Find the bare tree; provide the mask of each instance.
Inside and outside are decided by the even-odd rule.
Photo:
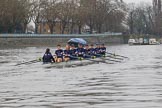
[[[133,6],[134,8],[129,12],[128,23],[130,30],[131,35],[132,33],[145,34],[151,33],[154,24],[153,23],[153,15],[151,6],[147,4],[142,4],[144,5]]]
[[[60,2],[58,7],[59,13],[59,17],[58,17],[60,20],[61,26],[60,30],[61,28],[61,34],[64,34],[65,32],[65,30],[67,26],[70,22],[71,18],[71,1],[67,0],[62,1]]]
[[[38,27],[41,22],[42,24],[43,14],[42,16],[42,11],[44,7],[42,6],[46,6],[46,2],[48,1],[45,0],[31,0],[32,4],[32,11],[33,9],[32,14],[32,21],[34,22],[35,26],[35,32],[37,35],[38,31]]]
[[[47,22],[48,25],[50,29],[50,33],[53,34],[54,32],[54,28],[57,22],[58,18],[59,11],[57,10],[58,8],[58,0],[49,0],[51,1],[47,2],[43,10],[43,19],[46,23]]]
[[[70,34],[73,34],[74,32],[74,27],[76,24],[77,17],[78,13],[79,10],[77,10],[79,6],[77,4],[78,2],[71,1],[70,4],[70,16],[69,14],[70,18],[70,23],[69,21],[70,29]]]
[[[86,11],[82,5],[79,5],[77,8],[75,14],[76,12],[75,16],[76,14],[75,19],[76,24],[78,27],[78,33],[81,34],[82,30],[81,30],[83,26],[84,24],[85,26],[85,20],[86,22],[85,18],[86,12],[84,11]]]
[[[0,31],[2,32],[11,33],[18,32],[17,29],[17,28],[22,29],[22,25],[23,21],[26,17],[25,13],[29,11],[26,9],[26,5],[23,5],[28,3],[28,0],[21,0],[23,1],[17,0],[2,0],[0,1],[1,3],[0,9],[0,13],[1,19],[0,17],[1,25],[1,29]]]
[[[125,15],[122,11],[122,6],[124,7],[121,2],[114,0],[0,0],[0,32],[12,33],[17,32],[19,30],[24,33],[26,32],[26,28],[28,24],[32,21],[35,25],[35,33],[38,33],[38,29],[40,25],[40,24],[45,23],[49,26],[51,34],[53,34],[56,23],[60,22],[60,33],[64,34],[66,30],[68,34],[69,33],[73,34],[75,29],[76,31],[76,25],[78,28],[78,33],[81,33],[83,25],[88,25],[90,29],[90,33],[93,33],[93,31],[97,31],[99,33],[107,31],[119,31],[122,25],[122,23],[125,17]]]
[[[32,6],[33,4],[29,1],[31,0],[21,0],[21,2],[20,0],[21,4],[24,8],[25,9],[21,10],[22,17],[23,23],[22,21],[23,25],[23,33],[26,33],[27,25],[31,22],[32,18],[32,11],[33,13]]]
[[[86,11],[85,20],[86,18],[85,22],[86,21],[85,23],[90,27],[90,34],[92,34],[94,29],[95,23],[95,16],[97,15],[96,12],[96,2],[98,1],[94,0],[87,0],[86,2],[85,0],[84,7]]]

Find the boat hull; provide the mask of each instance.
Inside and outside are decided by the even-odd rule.
[[[47,68],[58,68],[71,67],[82,66],[94,64],[97,64],[104,61],[104,60],[100,58],[96,58],[96,59],[80,60],[74,60],[66,62],[56,63],[43,64],[44,67]]]

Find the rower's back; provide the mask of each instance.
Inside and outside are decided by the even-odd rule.
[[[51,53],[49,48],[47,48],[45,53],[43,57],[43,63],[49,63],[54,62],[54,59]]]

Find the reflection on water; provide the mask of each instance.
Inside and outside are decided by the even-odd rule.
[[[80,67],[59,69],[55,68],[44,68],[40,63],[25,65],[17,66],[13,66],[17,63],[24,61],[32,60],[44,54],[43,53],[45,48],[32,48],[0,50],[0,108],[109,108],[161,108],[162,106],[162,67],[162,54],[161,56],[162,51],[161,46],[133,46],[124,45],[120,46],[109,46],[109,50],[118,54],[124,55],[129,57],[130,59],[122,63],[108,64],[104,64],[104,63],[85,66]]]

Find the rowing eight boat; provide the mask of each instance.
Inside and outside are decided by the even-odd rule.
[[[103,57],[98,58],[100,57],[96,58],[90,59],[91,58],[85,59],[71,60],[67,62],[56,63],[52,63],[44,64],[42,65],[46,68],[53,68],[53,67],[57,68],[72,67],[80,66],[84,66],[92,64],[104,63],[109,64],[115,64],[109,61],[109,62],[106,61],[107,59]]]

